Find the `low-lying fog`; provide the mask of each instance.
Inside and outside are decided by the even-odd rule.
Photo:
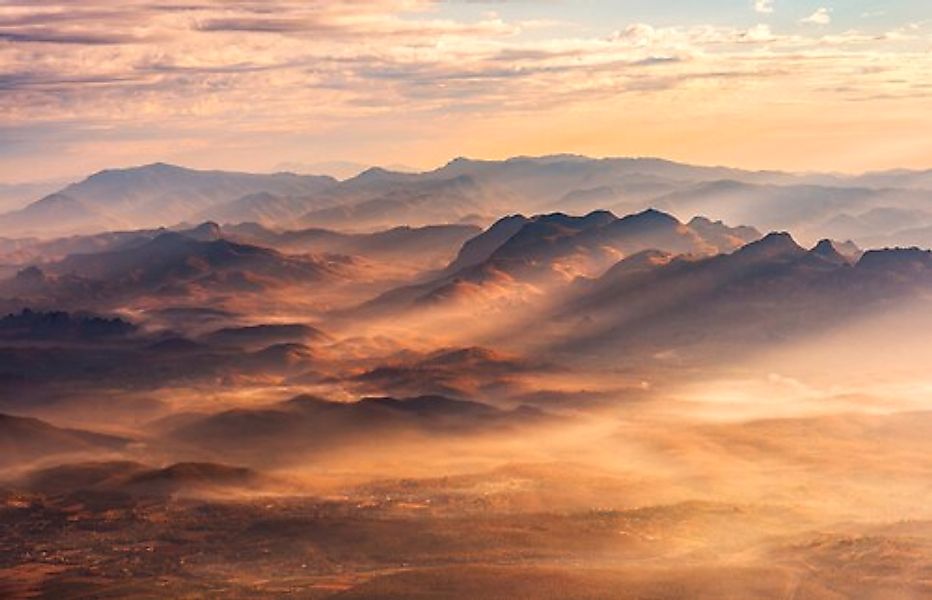
[[[497,598],[919,598],[932,596],[932,390],[929,256],[905,252],[843,256],[836,244],[802,249],[787,235],[740,239],[724,224],[683,224],[653,212],[621,225],[607,215],[532,221],[530,239],[491,249],[465,269],[449,272],[465,232],[435,240],[410,264],[395,254],[387,267],[371,257],[334,260],[217,239],[147,238],[123,254],[69,259],[85,273],[66,272],[57,258],[6,283],[9,314],[0,321],[0,413],[0,597]],[[149,253],[165,251],[172,257],[155,269]]]

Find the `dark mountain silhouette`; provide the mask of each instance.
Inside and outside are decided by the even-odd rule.
[[[886,275],[901,277],[905,275],[914,274],[919,278],[926,277],[932,266],[932,251],[918,248],[895,248],[897,249],[875,250],[865,252],[858,263],[862,270],[868,270],[873,273],[881,276]],[[921,283],[921,279],[916,282]]]
[[[22,484],[25,488],[47,494],[60,494],[91,491],[99,493],[114,492],[143,496],[168,496],[180,494],[203,494],[228,492],[238,489],[253,489],[269,481],[266,477],[250,469],[216,463],[190,462],[177,463],[161,468],[154,468],[140,463],[128,461],[111,461],[107,462],[85,462],[61,465],[32,472],[23,479]]]
[[[130,441],[129,439],[74,429],[60,428],[38,419],[0,414],[0,463],[3,467],[14,466],[21,466],[31,461],[56,455],[112,451],[124,448]]]
[[[500,219],[484,232],[471,239],[462,246],[455,260],[448,265],[444,272],[449,275],[480,264],[489,259],[493,253],[526,225],[531,220],[522,215],[515,215]]]
[[[434,396],[399,399],[383,397],[364,398],[352,403],[333,402],[305,394],[265,409],[237,409],[203,417],[193,416],[169,433],[173,439],[216,452],[232,453],[246,460],[273,454],[285,459],[295,459],[297,452],[338,450],[363,442],[372,435],[386,436],[407,434],[434,435],[512,427],[538,422],[545,414],[532,409],[502,410],[481,403]]]
[[[289,343],[321,342],[329,339],[327,335],[318,329],[305,324],[264,324],[252,326],[225,328],[209,334],[203,338],[211,344],[246,347],[267,346],[274,344]]]
[[[96,234],[76,235],[48,240],[32,239],[28,241],[23,240],[2,257],[8,263],[24,265],[35,263],[41,264],[60,260],[72,254],[89,254],[128,249],[140,246],[165,233],[172,231],[198,241],[215,241],[223,237],[219,226],[212,222],[206,222],[192,228],[182,227],[172,230],[166,228],[114,231]]]
[[[479,347],[444,349],[417,356],[404,356],[389,360],[350,378],[350,382],[362,393],[388,393],[396,395],[439,395],[471,397],[481,393],[482,389],[491,382],[521,373],[546,370],[549,366],[532,362]]]
[[[190,229],[184,229],[177,232],[195,241],[206,242],[213,242],[221,240],[224,237],[220,226],[216,223],[212,221],[207,221]]]
[[[583,275],[592,276],[601,274],[620,258],[649,249],[656,249],[673,253],[707,255],[731,250],[760,236],[754,229],[744,227],[735,229],[706,221],[696,222],[709,238],[667,214],[654,210],[619,218],[607,211],[598,211],[579,217],[557,213],[530,218],[508,217],[466,244],[457,259],[434,280],[427,283],[393,290],[368,304],[366,308],[395,307],[414,302],[446,303],[468,295],[473,296],[486,285],[499,289],[518,283],[539,286],[550,286]],[[487,254],[487,258],[476,264],[471,264]],[[459,265],[470,265],[452,273]]]
[[[840,246],[831,240],[825,239],[819,242],[810,252],[810,254],[822,261],[826,261],[838,265],[844,265],[856,262],[855,257],[844,254],[839,250],[839,246],[845,251],[845,246]]]
[[[139,494],[161,496],[182,493],[194,493],[217,492],[239,488],[256,488],[264,482],[264,478],[257,472],[247,468],[230,466],[216,463],[195,462],[175,463],[165,468],[146,470],[132,474],[119,485],[119,489]]]
[[[206,350],[207,346],[183,337],[168,337],[168,338],[157,341],[147,346],[146,350],[157,353],[176,356],[181,355],[200,352]]]
[[[244,371],[258,375],[269,375],[282,377],[301,376],[307,377],[317,358],[315,351],[307,345],[298,343],[279,343],[268,346],[243,357],[241,363]]]
[[[613,350],[633,359],[674,352],[678,357],[709,358],[731,346],[748,351],[834,326],[932,289],[932,252],[906,249],[867,252],[857,262],[837,251],[834,244],[825,240],[809,251],[800,247],[787,233],[773,233],[730,254],[701,259],[643,254],[626,259],[598,279],[580,284],[573,298],[566,301],[550,319],[572,329],[557,344],[560,350],[591,357]]]
[[[672,216],[655,210],[646,211],[620,218],[606,211],[598,211],[582,217],[571,217],[559,213],[534,218],[493,252],[487,261],[503,265],[509,262],[536,264],[558,261],[574,254],[604,252],[608,255],[625,256],[649,249],[655,249],[678,253],[706,254],[729,251],[761,236],[756,230],[744,227],[733,229],[704,222],[698,230],[682,224]],[[705,239],[702,232],[714,234]]]
[[[71,314],[63,311],[51,312],[36,312],[25,308],[22,312],[0,318],[0,338],[30,340],[59,340],[90,341],[111,338],[121,338],[137,332],[138,326],[119,318],[111,318],[81,313]]]
[[[148,467],[140,463],[131,461],[100,461],[94,462],[69,463],[35,470],[27,475],[22,479],[22,486],[27,489],[46,494],[66,494],[84,490],[105,488],[116,485],[133,475],[146,471]]]
[[[210,241],[199,241],[183,233],[165,232],[150,240],[118,250],[89,254],[73,254],[59,261],[45,265],[39,272],[22,273],[8,285],[14,293],[43,293],[80,296],[82,286],[97,295],[152,292],[164,293],[181,292],[190,284],[215,289],[254,291],[287,283],[305,283],[340,278],[345,265],[338,264],[328,259],[288,256],[269,249],[217,239]],[[38,289],[29,290],[27,284],[34,286],[42,282]]]
[[[156,389],[166,386],[200,383],[227,386],[241,385],[250,381],[275,382],[309,373],[319,363],[316,348],[329,337],[306,324],[272,325],[225,329],[210,335],[194,338],[182,336],[172,331],[147,331],[120,320],[77,314],[25,311],[0,320],[0,362],[0,387],[5,391],[0,400],[0,409],[19,410],[28,406],[38,390],[68,382],[77,386],[106,386]],[[54,403],[60,394],[53,393],[45,400]]]

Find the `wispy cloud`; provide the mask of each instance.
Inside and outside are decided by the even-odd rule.
[[[106,0],[8,0],[0,8],[0,102],[5,121],[23,131],[57,124],[105,135],[131,127],[142,147],[146,129],[165,137],[171,130],[202,139],[197,147],[238,136],[326,136],[327,143],[364,139],[375,132],[403,130],[427,141],[450,135],[460,124],[523,119],[532,114],[598,110],[602,107],[667,104],[668,114],[687,115],[710,108],[709,98],[733,101],[730,111],[743,110],[743,98],[758,97],[768,106],[793,89],[793,103],[830,103],[880,93],[895,97],[917,93],[915,83],[928,80],[932,61],[924,49],[930,38],[927,28],[825,34],[820,28],[785,33],[765,25],[738,27],[703,25],[661,26],[624,22],[615,34],[605,35],[579,23],[560,26],[527,10],[528,19],[505,18],[491,11],[467,17],[431,0],[265,0],[127,0],[119,4]],[[832,14],[823,8],[805,21],[827,25]],[[756,9],[773,10],[772,2],[755,2]],[[881,71],[864,73],[867,64]],[[781,90],[765,98],[766,90]]]
[[[754,0],[754,10],[759,13],[764,14],[772,14],[774,11],[774,0]]]
[[[830,24],[832,20],[831,11],[829,8],[821,7],[810,15],[802,19],[801,23],[805,24],[824,25]]]

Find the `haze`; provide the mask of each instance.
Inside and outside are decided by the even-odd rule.
[[[914,2],[709,1],[553,2],[41,1],[0,1],[0,598],[488,600],[908,600],[932,597],[932,201],[929,9]]]

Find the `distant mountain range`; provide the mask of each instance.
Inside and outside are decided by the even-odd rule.
[[[264,192],[285,196],[314,194],[335,184],[335,179],[323,176],[302,176],[286,173],[265,175],[215,171],[200,171],[158,163],[141,167],[101,171],[80,182],[75,183],[20,210],[0,215],[0,231],[48,238],[57,236],[119,228],[125,229],[175,224],[187,220],[210,207],[223,205],[249,195]]]
[[[67,234],[163,226],[211,220],[226,224],[249,222],[290,229],[325,228],[359,232],[402,225],[415,226],[463,223],[487,225],[504,214],[553,212],[584,213],[604,208],[624,215],[654,206],[687,221],[697,215],[755,226],[763,230],[786,230],[812,243],[824,236],[853,240],[863,247],[901,244],[900,240],[932,245],[925,236],[932,223],[932,171],[893,171],[854,176],[802,174],[695,166],[648,158],[591,159],[570,154],[545,157],[520,157],[502,161],[455,160],[438,169],[423,173],[396,172],[372,168],[346,180],[284,173],[264,175],[216,171],[199,171],[163,164],[100,172],[19,210],[0,215],[0,235],[8,237],[56,237]]]

